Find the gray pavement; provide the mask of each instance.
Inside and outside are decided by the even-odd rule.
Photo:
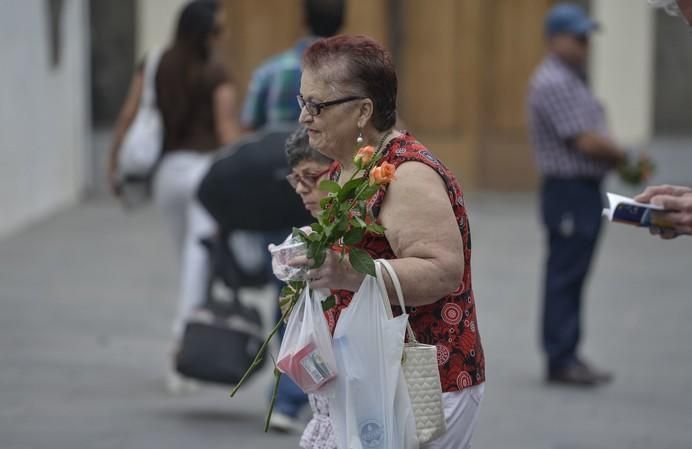
[[[132,449],[297,448],[297,436],[266,435],[261,431],[270,372],[266,371],[236,398],[230,400],[227,389],[212,388],[189,396],[171,396],[163,389],[163,374],[169,350],[169,324],[173,314],[176,278],[172,249],[155,212],[147,209],[126,215],[110,201],[94,200],[65,211],[0,242],[0,449]],[[538,294],[543,252],[534,196],[478,194],[468,197],[473,237],[473,270],[480,325],[487,356],[488,386],[473,447],[485,449],[690,449],[692,443],[692,238],[665,242],[649,237],[645,231],[617,225],[607,226],[588,292],[584,352],[597,365],[613,370],[617,376],[614,384],[592,391],[545,387],[536,333],[539,310]],[[270,292],[252,296],[268,314],[273,305]]]

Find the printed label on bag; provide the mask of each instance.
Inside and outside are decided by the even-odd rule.
[[[303,368],[310,376],[314,382],[318,385],[333,377],[334,375],[326,364],[316,348],[315,348],[298,361]]]
[[[375,420],[369,420],[362,423],[360,427],[360,439],[363,447],[373,449],[383,447],[384,441],[384,433],[383,426]]]

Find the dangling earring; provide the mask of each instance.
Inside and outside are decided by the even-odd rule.
[[[356,140],[356,142],[358,145],[362,145],[364,141],[363,135],[362,132],[362,128],[359,128],[359,134]]]

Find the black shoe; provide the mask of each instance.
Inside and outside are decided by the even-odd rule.
[[[592,387],[605,384],[613,380],[612,374],[597,370],[582,361],[578,361],[565,367],[549,371],[547,381],[551,383],[584,387]]]

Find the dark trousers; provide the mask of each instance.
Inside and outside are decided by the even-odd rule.
[[[581,330],[581,313],[583,288],[593,257],[599,234],[601,223],[602,200],[599,180],[581,178],[577,179],[545,178],[543,182],[541,192],[542,219],[547,232],[548,250],[544,283],[544,296],[542,330],[542,341],[548,364],[548,369],[553,371],[577,362],[577,351]]]

